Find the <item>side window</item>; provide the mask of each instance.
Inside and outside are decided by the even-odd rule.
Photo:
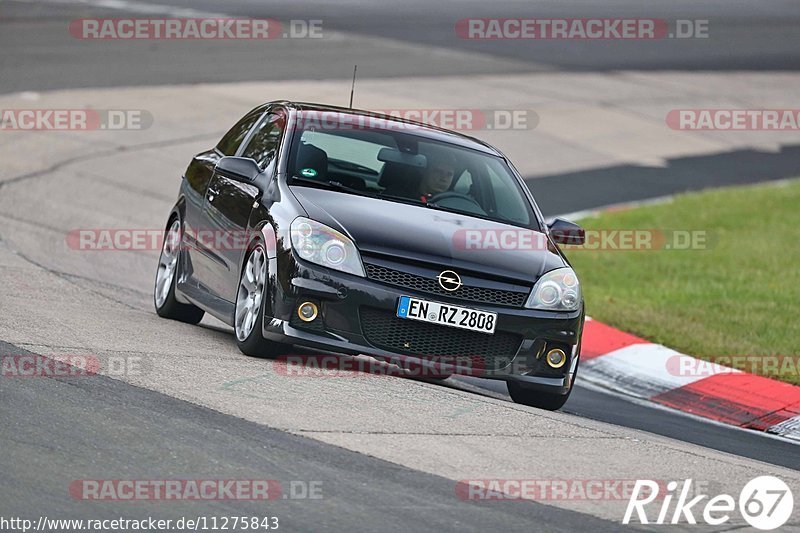
[[[285,124],[285,119],[283,115],[275,114],[270,114],[265,117],[256,128],[247,145],[240,156],[254,159],[257,163],[263,170],[273,160],[277,152],[283,132]]]
[[[216,147],[224,156],[233,156],[236,152],[242,142],[246,137],[251,128],[263,113],[262,108],[249,113],[244,117],[225,134]]]

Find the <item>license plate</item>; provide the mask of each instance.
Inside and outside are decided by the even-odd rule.
[[[397,312],[397,316],[404,319],[411,319],[489,334],[494,334],[498,314],[453,305],[423,300],[406,296],[401,296],[399,301]]]

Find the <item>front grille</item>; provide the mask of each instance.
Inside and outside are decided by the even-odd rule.
[[[478,287],[463,285],[455,291],[450,292],[443,289],[436,278],[430,278],[408,273],[369,263],[365,263],[366,272],[369,279],[383,283],[422,292],[446,296],[467,301],[479,302],[511,307],[522,307],[528,296],[528,291],[524,292]]]
[[[376,347],[395,353],[457,364],[470,365],[471,369],[498,370],[510,364],[519,349],[522,339],[520,335],[502,332],[491,335],[399,318],[392,313],[363,306],[360,310],[361,325],[363,333],[368,342]]]

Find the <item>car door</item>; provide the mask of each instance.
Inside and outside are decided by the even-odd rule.
[[[210,278],[213,266],[217,259],[216,254],[204,237],[209,233],[208,223],[205,217],[204,208],[208,189],[213,177],[216,164],[224,156],[235,155],[260,118],[264,117],[265,109],[263,106],[251,111],[236,123],[222,138],[214,149],[201,153],[194,157],[187,170],[183,186],[185,201],[183,245],[185,260],[184,278],[187,285],[184,289],[192,292],[195,286],[207,291],[207,282]]]
[[[215,170],[206,193],[203,216],[208,225],[208,238],[211,245],[207,247],[209,260],[207,276],[204,280],[208,289],[216,296],[228,302],[235,302],[239,279],[239,269],[247,240],[246,235],[250,215],[255,203],[259,198],[259,189],[253,184],[245,183],[229,177]],[[278,112],[268,112],[256,125],[242,144],[236,155],[253,159],[264,172],[272,169],[285,125],[285,114]]]

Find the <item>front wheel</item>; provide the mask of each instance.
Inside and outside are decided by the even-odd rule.
[[[287,346],[282,344],[265,339],[262,334],[262,325],[264,318],[264,308],[267,295],[267,260],[264,247],[260,242],[252,247],[241,274],[236,300],[234,319],[234,327],[239,349],[244,355],[272,358],[278,356],[286,350]]]
[[[572,391],[572,386],[567,394],[555,394],[543,392],[542,391],[528,388],[517,382],[509,381],[507,384],[509,394],[514,402],[517,403],[552,411],[560,409],[567,401]]]
[[[511,381],[507,381],[508,390],[509,394],[514,402],[516,403],[553,411],[560,409],[568,400],[574,388],[578,373],[581,349],[581,342],[579,341],[576,355],[578,364],[576,364],[572,378],[569,391],[565,394],[553,394],[527,388],[519,382]]]
[[[154,302],[156,311],[159,316],[191,324],[198,324],[202,319],[205,313],[202,309],[190,304],[182,304],[175,299],[175,286],[180,262],[181,232],[180,220],[176,217],[172,221],[169,228],[164,236],[164,241],[159,260],[154,289]]]

